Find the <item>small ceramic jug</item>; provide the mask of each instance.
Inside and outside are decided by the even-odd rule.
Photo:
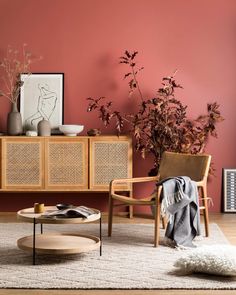
[[[51,129],[50,122],[47,120],[43,119],[38,123],[37,127],[38,135],[41,136],[50,136],[51,134]]]

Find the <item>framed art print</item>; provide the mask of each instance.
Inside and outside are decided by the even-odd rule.
[[[23,126],[25,132],[29,130],[37,130],[37,125],[42,119],[49,120],[53,134],[58,132],[58,126],[63,124],[63,116],[64,82],[64,73],[33,73],[29,75],[27,74],[21,74],[21,81],[23,81],[23,86],[21,87],[20,98],[20,111],[22,116]]]

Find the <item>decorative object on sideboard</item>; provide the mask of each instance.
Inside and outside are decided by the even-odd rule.
[[[50,121],[51,127],[51,134],[58,133],[58,129],[59,125],[63,124],[63,107],[64,85],[64,73],[32,73],[25,83],[21,89],[20,96],[20,110],[22,115],[23,125],[25,131],[30,130],[37,130],[37,126],[39,122],[43,119]],[[25,80],[26,77],[23,73],[21,76],[21,81]]]
[[[18,111],[17,104],[18,103],[14,102],[12,104],[12,110],[8,113],[7,120],[7,134],[11,136],[15,136],[20,135],[23,133],[22,120],[20,112]]]
[[[150,175],[156,175],[158,170],[161,158],[164,151],[169,151],[196,154],[203,152],[210,136],[217,137],[216,124],[223,120],[220,112],[218,103],[214,102],[207,105],[207,113],[194,120],[187,118],[186,112],[187,106],[183,105],[175,96],[175,91],[183,87],[175,81],[176,70],[173,75],[162,78],[162,87],[158,89],[156,96],[148,100],[143,96],[138,79],[138,76],[143,67],[138,67],[136,59],[138,52],[136,51],[133,52],[125,51],[124,55],[120,57],[120,63],[124,64],[129,67],[129,72],[125,74],[124,78],[129,80],[130,96],[137,91],[139,98],[139,103],[137,107],[137,112],[133,114],[124,114],[113,109],[113,105],[111,101],[106,102],[104,97],[100,97],[96,99],[89,97],[88,112],[97,110],[101,119],[105,126],[109,125],[111,121],[115,121],[118,134],[120,134],[123,128],[125,123],[129,125],[132,134],[136,141],[135,147],[141,154],[144,159],[146,154],[152,154],[154,159],[154,168],[150,171]]]
[[[32,131],[28,130],[27,132],[26,130],[26,136],[33,137],[38,135],[37,131]]]
[[[44,119],[44,118],[38,123],[37,127],[38,135],[41,136],[50,136],[51,134],[51,126],[49,121]]]
[[[60,124],[59,129],[64,135],[69,136],[78,136],[76,135],[83,131],[84,127],[84,125],[61,125]]]
[[[18,111],[17,105],[20,92],[21,88],[26,80],[31,74],[30,67],[32,63],[42,58],[41,57],[37,58],[33,57],[32,53],[26,50],[27,45],[23,43],[22,52],[20,52],[10,46],[8,46],[5,58],[3,58],[0,62],[1,78],[4,83],[0,84],[0,96],[4,96],[10,101],[12,105],[12,109],[7,119],[7,131],[8,135],[18,135],[22,134],[22,122],[21,115]],[[20,73],[25,73],[25,81],[20,80]]]
[[[87,131],[87,135],[92,136],[97,136],[101,134],[101,130],[99,129],[90,129]]]

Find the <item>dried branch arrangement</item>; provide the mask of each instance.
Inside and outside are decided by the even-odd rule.
[[[123,79],[129,79],[128,83],[131,95],[136,91],[138,93],[140,100],[137,113],[133,114],[122,114],[118,111],[112,109],[112,101],[106,102],[105,97],[100,97],[96,99],[89,97],[88,112],[96,110],[105,126],[109,125],[111,121],[115,121],[118,134],[120,134],[124,125],[124,122],[128,122],[130,127],[131,132],[135,139],[135,147],[137,151],[141,152],[143,159],[147,153],[151,153],[154,157],[154,168],[151,174],[156,174],[158,169],[163,151],[170,151],[195,154],[203,152],[208,141],[209,136],[217,137],[216,124],[223,120],[219,109],[219,105],[216,102],[207,104],[207,110],[206,114],[200,116],[194,120],[188,119],[186,112],[187,106],[182,104],[179,100],[175,98],[175,92],[177,88],[184,88],[176,82],[175,77],[176,71],[173,75],[162,78],[162,86],[158,89],[155,97],[150,99],[144,99],[140,87],[137,76],[144,67],[138,68],[136,61],[137,51],[132,52],[126,51],[124,55],[120,57],[120,63],[128,66],[129,70],[125,75]]]
[[[0,63],[0,75],[2,88],[0,90],[0,95],[5,97],[12,103],[17,103],[20,92],[20,89],[24,83],[20,78],[20,74],[23,73],[27,75],[31,75],[30,67],[32,63],[38,60],[42,59],[42,57],[37,58],[32,55],[32,53],[26,50],[27,45],[23,43],[22,49],[22,53],[14,49],[9,45],[7,49],[6,56]]]

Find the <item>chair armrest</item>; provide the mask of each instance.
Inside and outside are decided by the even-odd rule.
[[[138,183],[143,182],[158,181],[159,177],[159,175],[151,177],[143,177],[129,178],[119,179],[115,179],[110,182],[110,193],[114,193],[115,189],[114,191],[114,187],[116,184],[123,183]]]
[[[204,181],[199,181],[197,182],[196,183],[197,187],[202,187],[206,184],[205,183]]]
[[[205,204],[202,202],[207,201],[209,206],[212,207],[213,207],[214,203],[211,197],[207,197],[205,198],[199,198],[199,200],[200,208],[204,208],[206,206],[202,205]]]

